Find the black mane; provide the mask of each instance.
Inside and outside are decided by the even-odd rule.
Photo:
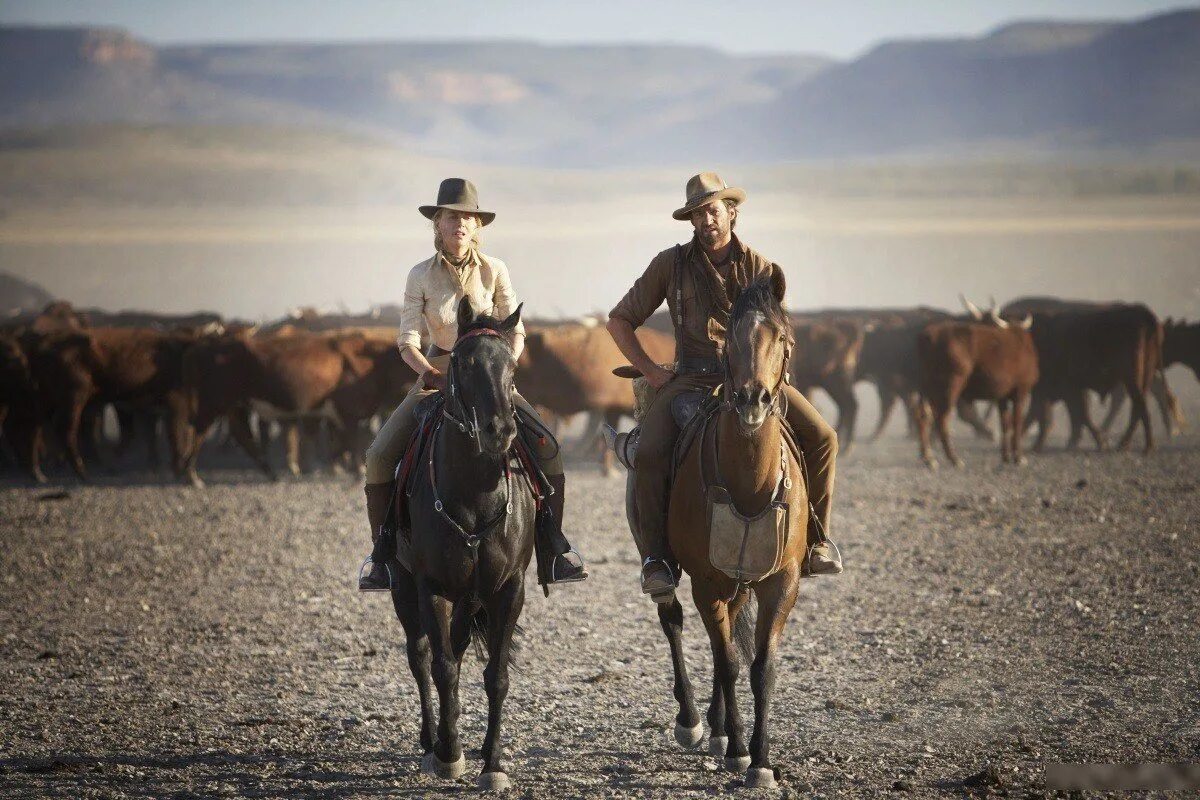
[[[770,277],[762,277],[755,280],[738,294],[733,304],[730,314],[729,330],[735,330],[742,318],[751,313],[760,312],[769,320],[782,329],[790,331],[791,327],[787,315],[779,301],[775,298]]]

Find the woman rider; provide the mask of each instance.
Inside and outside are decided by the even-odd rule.
[[[403,360],[420,376],[417,384],[380,430],[366,454],[366,495],[368,516],[373,543],[386,518],[393,491],[395,471],[417,425],[414,412],[420,400],[437,390],[446,391],[449,354],[457,338],[457,307],[462,297],[468,296],[477,312],[504,319],[519,305],[504,261],[480,253],[478,230],[493,221],[495,213],[479,210],[475,186],[466,179],[450,178],[441,182],[436,205],[421,206],[418,211],[433,222],[435,254],[412,268],[408,274],[398,343]],[[540,555],[539,563],[548,563],[546,583],[578,581],[588,577],[583,562],[562,533],[565,480],[557,443],[550,437],[528,436],[524,438],[554,491],[547,500],[549,515],[539,520],[535,543]],[[391,564],[371,559],[364,565],[359,578],[359,591],[389,591]],[[524,346],[524,324],[518,324],[512,345],[517,357]],[[533,409],[518,393],[514,399],[520,411],[541,423]],[[427,335],[430,343],[425,355],[420,350],[422,332]]]

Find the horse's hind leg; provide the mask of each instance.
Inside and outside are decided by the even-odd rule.
[[[669,642],[674,676],[674,696],[679,705],[674,732],[676,741],[687,750],[697,746],[703,738],[703,730],[695,704],[692,687],[688,676],[683,653],[682,637],[683,623],[683,609],[677,598],[673,597],[670,603],[657,603],[660,624]]]
[[[771,699],[775,685],[778,644],[788,617],[796,601],[799,583],[798,570],[794,568],[771,577],[756,592],[759,601],[755,637],[755,655],[750,672],[750,681],[754,699],[755,724],[750,744],[751,765],[746,777],[746,786],[753,788],[769,788],[775,785],[775,776],[770,762],[768,725]]]
[[[454,612],[453,602],[422,584],[418,590],[422,628],[429,636],[432,653],[431,672],[439,697],[439,721],[436,740],[432,752],[426,755],[422,763],[423,770],[443,778],[456,779],[465,771],[465,761],[458,734],[458,721],[460,710],[458,693],[460,664],[455,655],[455,645],[451,631]]]
[[[503,766],[503,747],[501,735],[503,705],[509,689],[509,668],[512,652],[512,639],[524,602],[524,577],[519,573],[487,602],[488,627],[487,636],[488,662],[484,672],[485,691],[488,699],[488,722],[482,753],[485,764],[477,782],[479,788],[491,791],[498,791],[509,787],[510,783]]]
[[[408,663],[418,689],[421,712],[420,741],[423,753],[427,754],[433,751],[435,728],[435,710],[433,700],[433,686],[431,668],[431,649],[428,635],[422,629],[414,579],[406,571],[402,571],[400,581],[401,588],[392,591],[392,598],[396,614],[405,632]]]

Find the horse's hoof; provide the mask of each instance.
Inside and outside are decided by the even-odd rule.
[[[748,755],[743,756],[727,757],[724,760],[724,766],[727,771],[738,773],[743,773],[749,768],[752,758]]]
[[[728,737],[724,736],[710,736],[709,740],[708,749],[709,755],[718,758],[723,757],[728,746]]]
[[[465,755],[461,755],[457,761],[448,763],[441,761],[435,753],[428,753],[422,758],[422,772],[445,779],[454,780],[458,778],[465,772],[466,766]]]
[[[482,791],[502,791],[511,788],[511,781],[505,772],[486,772],[480,774],[476,782],[477,788]]]
[[[756,788],[767,789],[774,788],[776,784],[773,768],[750,768],[746,773],[744,779],[744,784],[746,788]]]
[[[677,743],[684,748],[689,750],[697,747],[702,740],[704,731],[702,723],[697,723],[693,728],[685,727],[677,722],[674,729],[674,736]]]

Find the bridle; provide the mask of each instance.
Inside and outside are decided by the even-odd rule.
[[[780,373],[773,389],[768,395],[769,414],[783,416],[783,386],[790,382],[789,366],[793,343],[789,334],[785,334],[786,343],[781,365]],[[723,369],[722,410],[735,410],[732,374],[729,355],[730,351],[728,336],[725,349],[722,355]]]
[[[458,338],[451,350],[447,380],[448,386],[448,396],[443,407],[443,415],[455,425],[460,431],[475,441],[478,452],[482,452],[482,446],[479,435],[479,425],[477,411],[473,406],[469,408],[463,401],[459,387],[457,364],[457,353],[460,345],[467,340],[480,337],[497,338],[504,342],[512,352],[506,336],[492,328],[482,327],[470,330]]]
[[[507,456],[502,459],[502,474],[505,487],[505,500],[498,515],[471,531],[467,531],[449,514],[441,497],[438,485],[435,458],[435,448],[431,447],[428,462],[429,480],[434,501],[434,510],[461,538],[468,549],[474,562],[478,560],[478,550],[485,536],[496,527],[503,528],[513,509],[512,473]],[[460,344],[469,339],[480,337],[499,338],[507,344],[507,338],[497,330],[490,328],[476,328],[460,336],[451,350],[448,377],[448,395],[443,405],[443,418],[451,422],[476,443],[477,451],[482,453],[477,412],[472,406],[469,421],[467,417],[467,408],[458,389],[456,354]],[[458,407],[459,415],[455,414],[451,409],[452,403]],[[436,438],[440,423],[434,429],[432,436]]]

